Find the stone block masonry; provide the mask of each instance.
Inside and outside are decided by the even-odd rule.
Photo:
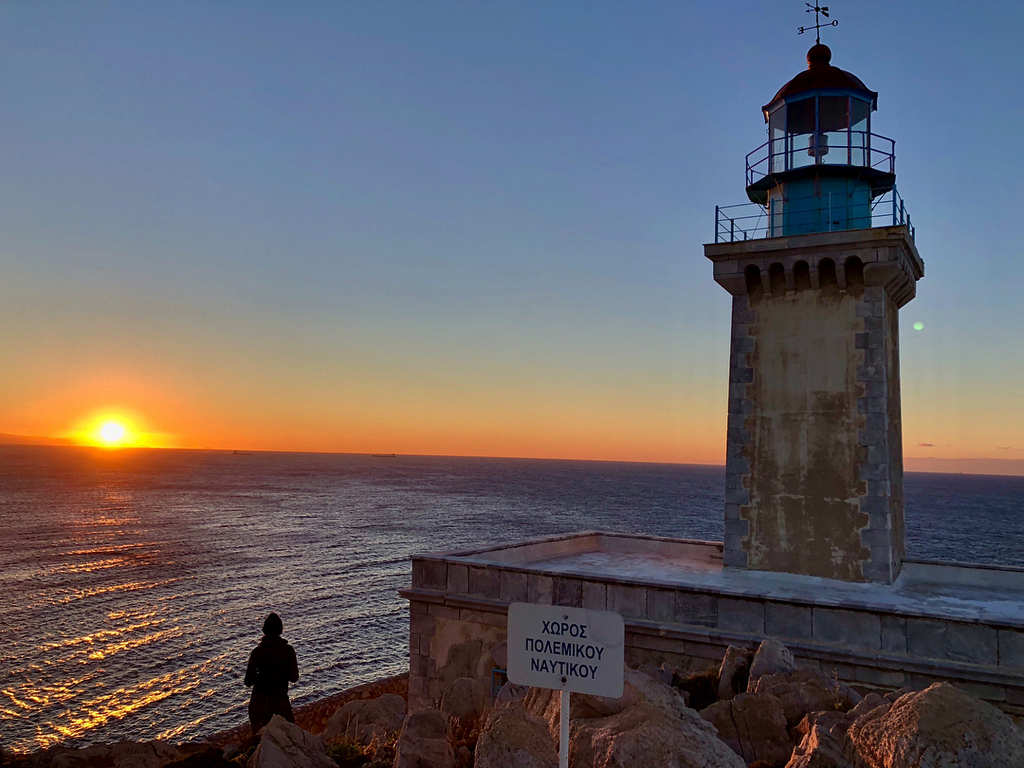
[[[723,544],[588,532],[482,550],[413,557],[412,587],[401,592],[410,602],[410,705],[436,705],[444,688],[458,676],[473,676],[490,690],[492,669],[502,669],[508,603],[532,602],[617,611],[625,617],[627,636],[627,664],[668,663],[696,671],[717,665],[729,644],[752,648],[766,636],[778,637],[805,662],[819,666],[861,690],[885,690],[949,679],[1012,714],[1024,715],[1024,571],[907,561],[896,584],[854,584],[799,575],[723,568]]]
[[[716,280],[732,294],[725,503],[724,564],[733,568],[796,573],[853,581],[891,583],[898,577],[904,554],[902,436],[899,375],[898,309],[913,297],[916,282],[923,274],[923,264],[905,226],[713,244],[704,247],[714,266]]]

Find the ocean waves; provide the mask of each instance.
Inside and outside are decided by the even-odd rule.
[[[408,584],[410,553],[454,549],[482,543],[595,528],[690,538],[720,539],[724,476],[719,468],[603,463],[399,457],[385,460],[362,456],[258,453],[248,456],[206,451],[100,451],[65,448],[0,447],[0,522],[10,543],[0,551],[0,592],[11,597],[0,603],[0,706],[6,748],[29,749],[60,742],[79,745],[119,739],[187,739],[245,723],[248,690],[241,684],[248,654],[259,638],[262,618],[273,609],[284,617],[285,635],[297,650],[301,677],[292,690],[293,703],[303,703],[407,668],[408,613],[396,590]],[[914,495],[908,481],[908,534],[918,556],[944,556],[947,546],[1001,562],[1016,555],[1024,538],[1009,498],[1024,491],[1020,484],[1000,490],[990,483],[979,493],[962,479],[961,508],[949,488],[942,484],[942,515],[914,523],[912,500],[929,497],[927,483]],[[987,513],[1003,528],[988,541],[976,522]],[[970,509],[971,524],[959,512]]]

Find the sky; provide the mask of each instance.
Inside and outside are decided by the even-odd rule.
[[[176,447],[542,457],[716,464],[724,462],[730,298],[713,280],[702,246],[714,236],[714,206],[744,202],[744,156],[766,139],[760,107],[803,67],[812,38],[795,31],[809,20],[801,2],[90,2],[0,4],[0,433],[80,439],[106,416],[122,418],[139,444]],[[926,270],[915,300],[901,311],[904,446],[908,467],[957,471],[980,465],[1024,473],[1024,271],[1018,227],[1024,205],[1024,59],[1018,53],[1024,5],[863,1],[830,6],[840,25],[822,33],[836,64],[880,93],[872,130],[896,140],[898,186],[913,217]]]

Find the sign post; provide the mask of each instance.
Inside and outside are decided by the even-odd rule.
[[[569,716],[570,692],[618,698],[623,695],[624,625],[621,615],[616,613],[561,606],[514,603],[508,609],[508,678],[513,684],[561,690],[559,768],[568,768]]]

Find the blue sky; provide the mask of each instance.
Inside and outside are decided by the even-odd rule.
[[[801,3],[7,3],[0,8],[0,336],[0,432],[65,435],[96,409],[124,410],[169,445],[551,456],[717,462],[724,453],[729,298],[712,280],[701,246],[712,237],[714,205],[744,202],[743,156],[765,140],[759,108],[799,70],[813,38],[795,33],[808,19]],[[898,184],[913,216],[927,270],[916,300],[902,311],[906,453],[910,456],[1024,458],[1024,343],[1019,330],[1024,274],[1016,229],[1024,197],[1017,159],[1024,120],[1024,65],[1018,51],[1024,13],[1018,5],[864,2],[831,6],[840,26],[823,32],[834,60],[881,94],[873,130],[896,140]]]

